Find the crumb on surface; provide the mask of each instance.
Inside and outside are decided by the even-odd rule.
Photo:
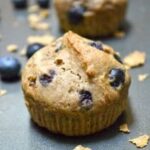
[[[8,91],[4,89],[0,89],[0,96],[2,96],[6,94],[7,92]]]
[[[35,14],[30,14],[28,17],[29,27],[33,28],[31,29],[40,30],[48,30],[50,28],[50,24],[46,22],[43,21],[44,16]]]
[[[46,45],[50,43],[55,39],[52,35],[46,34],[47,35],[37,36],[29,36],[27,39],[27,41],[29,44],[36,43],[36,42],[39,43]]]
[[[26,54],[26,48],[24,48],[19,52],[20,56],[25,56]]]
[[[136,145],[136,147],[141,148],[142,148],[148,145],[148,143],[150,139],[149,135],[145,134],[146,135],[143,135],[133,139],[131,139],[128,141]]]
[[[30,24],[30,26],[32,29],[39,30],[47,30],[51,27],[50,26],[48,23],[44,22],[40,22],[36,23]]]
[[[143,74],[139,74],[138,76],[138,80],[140,81],[143,81],[149,77],[149,74],[147,73]]]
[[[83,147],[82,145],[80,145],[76,146],[73,150],[91,150],[91,149],[87,147]]]
[[[9,45],[8,45],[6,49],[7,49],[8,52],[16,52],[18,50],[18,46],[15,44],[11,44]]]
[[[146,59],[146,55],[145,52],[137,51],[135,51],[129,54],[129,55],[124,58],[124,60],[123,60],[125,65],[127,65],[127,67],[132,68],[137,67],[143,65],[144,65]]]
[[[38,12],[40,8],[39,7],[39,6],[35,4],[36,5],[30,5],[32,6],[28,7],[28,10],[26,10],[30,13],[33,13]]]
[[[118,38],[122,38],[125,37],[125,32],[123,31],[117,31],[114,33],[114,37]]]
[[[30,25],[33,24],[40,22],[42,19],[39,15],[35,14],[30,14],[28,17],[28,21]]]
[[[43,18],[47,18],[49,15],[49,10],[47,9],[41,9],[39,12],[39,16]]]
[[[119,131],[126,133],[130,133],[130,131],[128,127],[128,124],[126,123],[122,124],[119,126]]]

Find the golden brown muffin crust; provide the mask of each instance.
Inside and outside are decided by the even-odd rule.
[[[28,62],[23,72],[22,79],[22,85],[26,98],[31,97],[37,103],[42,104],[45,108],[53,112],[74,113],[74,112],[79,113],[83,109],[80,105],[79,91],[84,89],[91,92],[93,101],[93,105],[87,112],[97,112],[104,111],[105,107],[107,108],[107,105],[120,105],[124,104],[127,98],[128,93],[128,89],[130,82],[130,77],[125,68],[124,65],[117,61],[114,57],[116,53],[113,49],[106,45],[102,44],[103,51],[89,45],[92,41],[83,38],[70,31],[61,38],[57,40],[51,44],[37,52]],[[123,86],[119,89],[115,89],[110,86],[108,74],[112,68],[118,68],[124,70],[125,74],[125,81]],[[40,81],[40,77],[43,75],[54,71],[54,75],[51,82],[43,86]]]

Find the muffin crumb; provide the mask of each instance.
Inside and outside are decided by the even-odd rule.
[[[145,134],[146,135],[143,135],[133,139],[131,139],[128,141],[136,145],[137,148],[142,148],[148,145],[148,143],[150,139],[149,135]]]
[[[119,131],[126,133],[130,133],[130,131],[128,127],[128,124],[126,123],[122,124],[119,126]]]
[[[54,37],[52,35],[46,34],[47,35],[37,36],[30,36],[27,38],[27,42],[30,44],[35,43],[39,43],[45,45],[49,44],[50,43],[54,40]]]
[[[76,146],[73,150],[93,150],[87,147],[83,147],[82,145],[80,145]]]
[[[149,74],[147,73],[143,74],[139,74],[138,76],[138,80],[142,82],[142,81],[146,80],[149,76]]]
[[[18,46],[15,44],[11,44],[9,45],[8,45],[6,49],[7,49],[8,52],[16,52],[18,50]]]
[[[145,64],[146,57],[146,53],[145,52],[137,51],[137,50],[133,52],[129,54],[129,55],[124,58],[124,64],[131,68],[137,67],[141,66]]]
[[[25,56],[26,54],[26,50],[27,52],[26,48],[22,48],[24,49],[21,49],[20,54],[19,52],[20,56]]]
[[[4,89],[0,89],[0,96],[4,96],[7,92],[8,91]]]

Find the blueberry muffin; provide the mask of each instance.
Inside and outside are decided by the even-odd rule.
[[[30,58],[23,71],[22,76],[22,86],[25,98],[25,102],[33,120],[40,126],[46,128],[55,133],[59,133],[70,136],[88,135],[99,131],[113,124],[120,115],[125,109],[128,96],[128,90],[130,83],[130,77],[125,67],[117,53],[110,47],[100,42],[86,39],[70,31],[63,36],[37,52]]]
[[[55,5],[59,20],[61,28],[65,31],[71,30],[81,35],[88,36],[106,36],[114,33],[118,28],[120,24],[123,20],[125,15],[127,4],[127,0],[55,0]]]

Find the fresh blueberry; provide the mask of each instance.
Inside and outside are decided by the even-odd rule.
[[[51,1],[47,0],[37,0],[37,4],[42,8],[48,8],[49,6],[49,2]]]
[[[119,62],[122,64],[123,64],[123,63],[120,57],[116,54],[114,54],[114,58]]]
[[[53,79],[55,74],[57,73],[53,70],[50,70],[48,74],[44,74],[40,76],[39,80],[41,84],[45,87],[51,82],[52,82]]]
[[[92,107],[93,103],[92,96],[91,92],[90,92],[86,90],[82,90],[79,92],[79,96],[80,102],[81,107],[88,109],[90,109]]]
[[[99,41],[95,41],[97,42],[91,42],[90,44],[91,46],[96,48],[100,50],[103,50],[103,47],[101,42]]]
[[[71,7],[71,8],[68,13],[68,16],[70,23],[74,24],[78,24],[83,21],[84,17],[83,15],[86,9],[85,8],[85,7],[78,5],[80,6],[75,6]]]
[[[44,47],[44,45],[39,43],[35,43],[28,45],[26,54],[27,58],[29,58],[36,52],[40,49]]]
[[[18,78],[20,73],[21,65],[19,61],[17,61],[19,60],[11,56],[3,56],[5,57],[1,57],[0,60],[0,75],[2,80],[12,80]]]
[[[26,0],[12,0],[13,4],[16,9],[22,9],[27,7],[27,5],[28,1]]]
[[[111,86],[115,88],[119,87],[121,85],[125,82],[125,75],[123,70],[119,69],[113,69],[109,72],[110,84]]]

